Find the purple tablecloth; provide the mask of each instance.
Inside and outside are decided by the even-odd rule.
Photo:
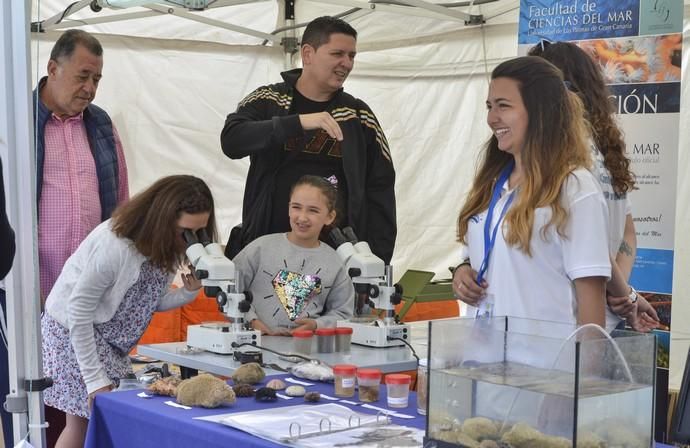
[[[139,390],[103,394],[97,395],[89,424],[85,448],[98,448],[123,447],[129,448],[144,447],[226,448],[228,447],[247,448],[273,448],[279,445],[227,426],[193,419],[196,417],[233,412],[241,412],[270,407],[281,413],[280,408],[304,403],[301,398],[286,400],[280,399],[274,403],[266,404],[258,403],[252,398],[239,398],[235,404],[214,409],[193,408],[189,410],[176,408],[163,404],[171,397],[155,397],[147,399],[137,397]],[[416,414],[416,395],[411,393],[408,408],[395,411],[414,416],[414,420],[392,417],[393,423],[425,429],[425,418]],[[334,397],[333,384],[317,383],[313,386],[306,387],[308,391],[318,391]],[[386,408],[386,387],[381,385],[380,400],[372,405]],[[375,410],[343,404],[362,413],[377,414]],[[656,444],[656,448],[672,448],[668,445]],[[339,403],[334,401],[322,400],[321,403]]]
[[[304,404],[302,397],[289,400],[280,399],[276,402],[268,404],[257,403],[253,398],[239,398],[235,404],[214,409],[193,408],[189,410],[176,408],[163,404],[171,397],[154,397],[148,399],[137,397],[140,390],[99,394],[96,398],[88,429],[85,447],[89,448],[132,447],[146,447],[225,448],[229,447],[246,448],[271,448],[281,446],[227,426],[193,419],[196,417],[233,412],[243,412],[270,407],[279,412],[281,407]],[[416,395],[411,393],[408,408],[395,411],[414,416],[414,420],[392,417],[393,423],[425,429],[425,418],[416,413]],[[333,384],[317,383],[306,388],[309,391],[318,391],[334,397]],[[386,386],[381,386],[380,400],[372,404],[386,409]],[[375,410],[343,404],[363,413],[378,414]],[[323,400],[318,404],[331,403],[342,403],[334,401]],[[283,378],[274,376],[269,379]]]

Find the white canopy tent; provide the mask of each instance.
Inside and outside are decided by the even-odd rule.
[[[408,6],[352,0],[296,1],[294,23],[303,23],[321,15],[333,15],[359,8],[344,17],[360,32],[355,68],[345,85],[347,91],[365,100],[377,115],[388,138],[397,172],[398,234],[393,263],[397,278],[408,268],[432,270],[447,278],[447,267],[457,264],[459,247],[455,240],[455,218],[474,171],[477,152],[489,133],[485,121],[485,100],[488,74],[496,64],[517,54],[517,32],[518,0],[500,0],[485,4],[451,8],[455,13],[440,15],[435,7],[422,8],[418,0],[403,0]],[[104,47],[104,76],[95,102],[109,111],[122,137],[128,162],[131,193],[135,193],[161,176],[189,172],[206,179],[216,197],[220,236],[224,243],[232,226],[240,222],[242,195],[249,160],[233,161],[222,155],[218,138],[226,116],[244,96],[258,86],[280,80],[279,72],[287,66],[282,46],[273,42],[263,45],[264,38],[283,24],[284,5],[280,2],[239,0],[234,5],[193,12],[174,6],[139,7],[94,13],[88,7],[67,16],[61,23],[54,23],[70,4],[69,0],[33,0],[31,21],[46,20],[46,32],[31,34],[33,84],[44,74],[50,50],[61,28],[80,26],[96,34]],[[671,387],[679,387],[690,335],[684,328],[690,305],[685,295],[690,286],[690,235],[683,231],[690,226],[690,179],[683,175],[690,167],[689,128],[681,125],[676,225]],[[465,25],[463,13],[484,17],[485,25]],[[689,82],[683,71],[683,104],[690,104]],[[690,48],[690,28],[684,27],[684,48]],[[5,161],[7,148],[0,138],[0,155]],[[190,14],[202,17],[205,23],[180,16]],[[685,0],[685,18],[690,17],[690,0]],[[687,123],[687,108],[681,109],[681,123]],[[105,21],[126,14],[127,20]],[[686,68],[689,60],[686,54],[683,63]]]

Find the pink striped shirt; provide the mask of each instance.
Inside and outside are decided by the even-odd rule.
[[[41,294],[43,298],[47,297],[68,258],[77,248],[82,241],[101,221],[101,210],[98,181],[95,163],[90,147],[82,114],[61,120],[53,114],[46,124],[44,132],[45,152],[42,190],[39,205],[38,240]],[[118,163],[118,204],[129,197],[127,170],[122,147],[117,131],[113,125]]]

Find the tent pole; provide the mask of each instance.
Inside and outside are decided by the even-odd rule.
[[[35,162],[32,129],[29,29],[31,1],[0,1],[0,33],[2,37],[0,48],[0,59],[3,63],[0,72],[0,103],[4,110],[0,110],[0,150],[7,148],[8,215],[15,230],[17,250],[13,268],[6,280],[10,393],[6,398],[5,407],[13,416],[14,441],[18,442],[28,435],[34,447],[45,447],[42,392],[47,382],[43,380],[40,331],[40,300],[38,276],[37,226],[35,186]],[[0,401],[5,401],[5,397],[0,397]]]
[[[295,23],[295,0],[284,0],[284,11],[282,27],[287,28],[281,41],[285,57],[284,66],[285,70],[289,70],[296,67],[295,66],[293,59],[294,54],[299,51],[299,44],[294,27]]]

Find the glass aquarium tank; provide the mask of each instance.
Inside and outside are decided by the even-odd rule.
[[[506,317],[493,317],[484,319],[464,318],[429,322],[429,366],[427,424],[424,447],[507,448],[604,448],[608,447],[649,448],[653,445],[656,343],[654,335],[622,331],[608,335],[599,326],[589,325],[579,327],[558,323]]]

